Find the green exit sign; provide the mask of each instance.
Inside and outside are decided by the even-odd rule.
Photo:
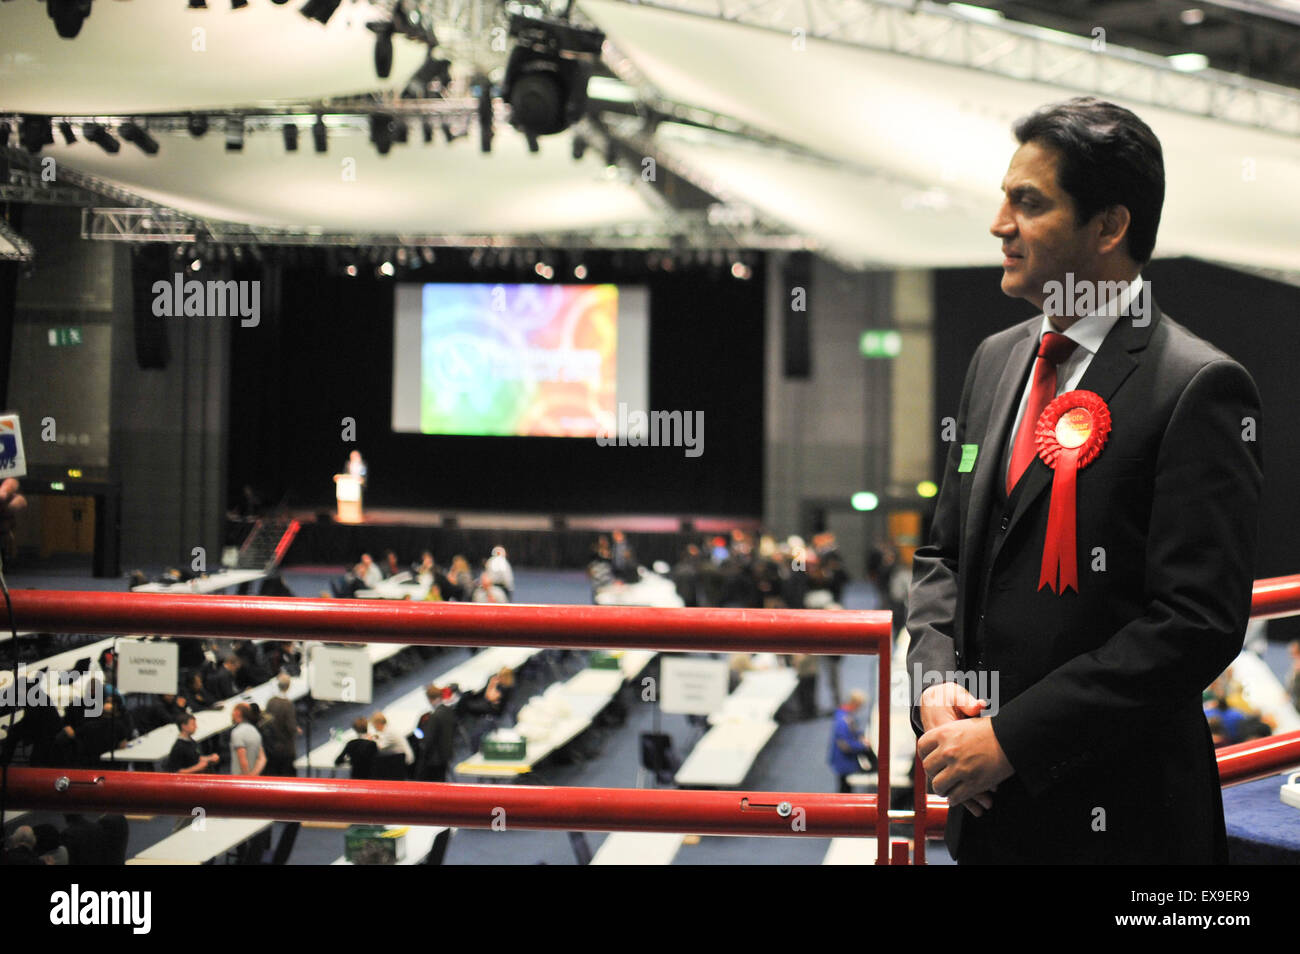
[[[60,327],[48,329],[48,339],[50,347],[71,346],[80,346],[83,342],[83,335],[81,327]]]
[[[865,357],[872,358],[895,358],[901,353],[901,336],[898,331],[890,330],[869,330],[862,333],[859,344],[860,353]]]

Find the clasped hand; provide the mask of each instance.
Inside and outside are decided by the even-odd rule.
[[[998,784],[1015,773],[993,732],[991,720],[977,717],[987,705],[956,683],[944,683],[928,687],[922,694],[920,701],[922,725],[925,731],[918,741],[918,755],[936,793],[949,799],[952,805],[963,805],[977,818],[992,807],[992,795]]]

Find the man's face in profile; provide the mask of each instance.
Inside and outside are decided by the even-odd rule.
[[[1050,147],[1032,141],[1022,145],[1013,156],[1002,185],[1004,198],[991,227],[992,234],[1001,240],[1004,257],[1001,287],[1005,295],[1022,298],[1041,308],[1046,295],[1044,287],[1048,281],[1064,282],[1066,272],[1073,272],[1077,280],[1091,276],[1092,251],[1088,246],[1086,227],[1076,225],[1074,201],[1058,184],[1057,169],[1059,154]]]

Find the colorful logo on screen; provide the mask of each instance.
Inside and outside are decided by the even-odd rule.
[[[422,292],[421,431],[428,434],[511,436],[594,436],[614,423],[616,409],[618,298],[616,285],[498,285],[426,284]]]

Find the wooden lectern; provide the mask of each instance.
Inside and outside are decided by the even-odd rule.
[[[337,474],[333,477],[336,484],[337,516],[337,521],[341,523],[354,524],[362,523],[362,489],[365,478],[358,478],[348,474]]]

